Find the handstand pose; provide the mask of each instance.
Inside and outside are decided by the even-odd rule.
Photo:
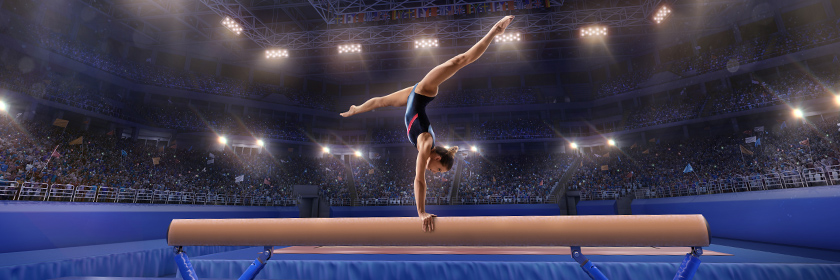
[[[491,30],[477,43],[466,52],[458,55],[433,69],[417,84],[385,96],[372,98],[359,106],[352,105],[348,111],[339,115],[346,117],[370,111],[377,108],[389,106],[399,107],[406,106],[405,123],[409,140],[418,150],[414,188],[416,202],[418,214],[422,221],[424,231],[434,231],[434,215],[425,211],[425,196],[426,191],[425,170],[430,170],[435,173],[450,171],[458,146],[447,149],[440,146],[435,146],[435,136],[424,107],[437,96],[439,85],[455,74],[460,69],[478,59],[485,51],[496,36],[502,34],[515,16],[506,16],[495,24]]]

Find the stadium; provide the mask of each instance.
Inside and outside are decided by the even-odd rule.
[[[516,0],[512,1],[304,0],[0,0],[0,279],[671,279],[840,279],[840,93],[840,0]]]

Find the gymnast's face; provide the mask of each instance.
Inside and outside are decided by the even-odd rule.
[[[426,168],[434,173],[447,172],[448,170],[442,165],[440,161],[441,157],[440,155],[433,153],[432,157],[429,160],[427,164]]]

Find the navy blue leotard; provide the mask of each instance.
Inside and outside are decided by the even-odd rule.
[[[433,147],[435,136],[428,117],[425,108],[434,98],[418,94],[414,91],[419,83],[412,88],[407,100],[405,118],[405,123],[407,130],[407,135],[411,143],[416,147],[417,145],[417,137],[424,132],[429,132],[433,139]]]

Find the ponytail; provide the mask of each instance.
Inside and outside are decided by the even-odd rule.
[[[434,152],[441,156],[441,163],[447,170],[451,170],[454,163],[454,158],[459,148],[460,147],[456,146],[447,149],[440,146],[436,146],[433,148],[433,152]]]

